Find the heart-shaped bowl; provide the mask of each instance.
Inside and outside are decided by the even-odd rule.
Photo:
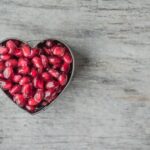
[[[21,40],[17,38],[7,38],[0,42],[0,63],[1,63],[1,61],[5,63],[4,71],[1,70],[0,77],[0,85],[3,92],[10,98],[13,103],[18,104],[17,106],[19,106],[18,101],[19,97],[16,102],[13,97],[17,95],[17,97],[20,93],[18,94],[16,93],[12,96],[9,91],[13,89],[5,90],[2,87],[10,87],[10,84],[5,85],[8,80],[9,84],[11,81],[12,83],[13,84],[21,86],[21,88],[19,92],[23,89],[23,85],[18,85],[21,84],[20,81],[16,83],[14,83],[14,79],[12,82],[11,80],[13,79],[9,78],[8,79],[1,77],[4,76],[8,76],[8,71],[7,73],[6,68],[11,66],[13,64],[9,62],[5,62],[8,60],[1,60],[1,58],[4,58],[4,56],[1,51],[5,51],[4,47],[8,48],[10,50],[5,54],[11,55],[11,58],[18,60],[20,56],[14,56],[13,51],[11,48],[11,43],[10,45],[8,41],[11,41],[21,43],[17,45],[22,45],[18,48],[25,52],[21,46],[23,45],[27,45],[30,46],[30,50],[36,49],[40,50],[37,56],[38,57],[42,57],[40,56],[44,54],[47,57],[58,57],[54,55],[58,55],[59,51],[59,49],[55,47],[60,47],[64,49],[64,54],[61,58],[65,64],[65,60],[64,58],[66,53],[70,55],[72,60],[70,64],[68,65],[70,66],[68,72],[69,73],[64,72],[63,73],[60,67],[59,69],[61,70],[60,72],[61,72],[58,78],[59,79],[62,74],[67,74],[68,79],[65,85],[64,85],[59,84],[60,90],[59,93],[55,94],[54,93],[54,92],[51,94],[55,95],[53,99],[47,101],[42,99],[37,105],[36,103],[36,108],[34,105],[29,109],[26,109],[30,106],[27,104],[28,106],[24,106],[18,107],[22,109],[20,110],[26,110],[24,111],[28,112],[33,115],[34,114],[36,114],[49,107],[51,103],[52,102],[58,98],[65,90],[68,86],[69,85],[74,73],[75,67],[75,59],[72,51],[68,45],[64,42],[61,40],[51,38],[43,40],[38,43],[32,47],[31,47],[29,43],[33,41],[24,42],[26,41],[22,40]],[[50,44],[49,40],[50,41],[55,44],[50,48],[43,49],[46,48],[45,47],[45,43],[48,41]],[[51,54],[43,52],[44,49],[45,52],[46,50],[47,49],[52,51]],[[34,62],[33,61],[34,57],[29,59],[29,65]],[[51,67],[49,66],[45,68],[44,69],[44,70],[51,69]],[[32,77],[30,81],[32,82],[32,79],[34,83],[34,81],[36,77]],[[26,98],[26,103],[30,103],[29,102],[29,98]],[[35,107],[35,110],[33,111],[28,111],[33,108],[32,107]],[[45,89],[45,84],[50,81],[44,81],[44,87]],[[28,76],[30,74],[24,75],[20,74],[24,77]],[[35,101],[33,101],[33,99],[35,99],[35,94],[34,97],[32,100],[32,103],[33,105],[33,102],[35,103]],[[36,61],[34,65],[36,66],[37,62]],[[54,52],[54,47],[55,49],[55,54],[53,54]],[[53,76],[52,79],[56,80]],[[42,76],[42,72],[39,73],[41,73],[40,76]],[[20,57],[25,57],[23,52],[24,55]],[[18,69],[18,68],[17,66],[15,69]],[[37,91],[40,89],[36,89]],[[50,90],[49,88],[47,91]],[[17,74],[18,72],[18,70],[17,70]],[[46,74],[48,71],[46,72],[45,70]],[[53,67],[51,64],[50,65]],[[60,85],[62,86],[61,88]],[[45,106],[44,104],[45,101]],[[2,50],[1,48],[2,46]],[[0,65],[1,68],[1,64]],[[6,65],[7,63],[7,67]],[[5,79],[5,83],[4,81]]]

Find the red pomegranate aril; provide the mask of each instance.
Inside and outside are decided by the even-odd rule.
[[[55,64],[51,67],[53,67],[53,69],[59,69],[61,66],[61,64]]]
[[[37,71],[40,75],[44,70],[44,68],[43,67],[39,67],[37,70]]]
[[[49,55],[53,54],[52,53],[52,49],[48,48],[44,48],[45,53]]]
[[[46,101],[51,98],[52,94],[54,91],[54,89],[49,89],[47,90],[46,90],[44,94],[44,98]]]
[[[22,91],[24,98],[28,98],[32,96],[32,85],[30,84],[26,84],[22,86]]]
[[[18,62],[18,66],[21,67],[28,66],[29,64],[29,60],[26,58],[20,57],[22,58],[19,58]]]
[[[6,67],[17,67],[18,63],[16,59],[10,59],[6,61],[5,64]]]
[[[48,102],[47,101],[43,101],[41,105],[44,107],[44,106],[48,105]]]
[[[21,86],[19,85],[14,85],[9,91],[10,94],[13,95],[17,93],[20,93],[21,91]]]
[[[30,47],[28,46],[30,45],[24,44],[22,46],[22,51],[24,56],[26,57],[30,57],[31,51]]]
[[[6,81],[1,85],[2,87],[2,89],[6,90],[10,90],[12,86],[12,83],[10,81]]]
[[[25,76],[23,77],[22,78],[19,82],[20,85],[23,85],[28,83],[32,81],[31,80],[29,77]]]
[[[63,58],[65,62],[70,64],[71,62],[72,64],[72,58],[70,54],[69,53],[65,53],[65,56],[64,54]]]
[[[1,60],[0,65],[0,72],[2,72],[5,68],[5,66],[3,62]]]
[[[9,52],[7,51],[9,51],[7,47],[1,46],[0,47],[0,54],[5,54]]]
[[[38,88],[43,89],[44,87],[44,83],[43,79],[39,77],[35,77],[33,80],[33,84],[35,88]]]
[[[9,54],[2,54],[4,55],[0,55],[0,59],[5,60],[7,60],[11,58],[11,55]]]
[[[62,62],[61,58],[60,58],[56,56],[53,56],[49,57],[49,60],[50,64],[54,64],[52,65],[56,64],[60,64]]]
[[[44,82],[42,78],[38,81],[38,85],[37,83],[38,87],[39,88],[43,89],[44,87]]]
[[[56,98],[58,94],[56,90],[52,93],[52,96],[51,94],[52,99],[55,99]]]
[[[39,55],[39,51],[40,53],[39,49],[35,48],[32,48],[31,50],[31,54],[30,54],[29,58],[33,58],[34,56]]]
[[[39,68],[43,68],[42,62],[40,58],[36,56],[36,57],[33,58],[32,61],[35,67]]]
[[[66,74],[61,74],[58,78],[59,83],[63,86],[67,83],[68,78]]]
[[[53,48],[53,54],[57,56],[62,57],[63,56],[65,52],[65,48],[61,46],[56,46],[54,47]]]
[[[0,78],[4,78],[4,77],[3,73],[0,73]]]
[[[70,64],[66,63],[65,63],[61,66],[60,70],[63,72],[68,73],[70,68]]]
[[[32,77],[36,77],[38,73],[36,69],[34,68],[32,68],[30,74]]]
[[[38,83],[39,77],[35,77],[34,79],[33,77],[33,84],[35,88],[38,88]]]
[[[46,101],[49,103],[51,103],[57,96],[56,90],[55,92],[54,90],[51,94],[51,96],[46,98]]]
[[[19,75],[14,75],[12,80],[17,83],[19,82],[22,77],[22,76],[18,74]]]
[[[42,74],[42,78],[46,81],[50,80],[51,79],[52,79],[51,75],[47,72],[43,72]]]
[[[24,98],[22,94],[17,94],[15,95],[14,95],[13,99],[20,107],[24,107],[26,103],[26,99]]]
[[[8,78],[12,77],[13,73],[14,75],[13,68],[11,67],[7,67],[4,69],[4,73],[3,71],[4,78],[8,79]]]
[[[29,74],[30,68],[27,66],[22,67],[18,68],[18,72],[19,74],[23,74],[24,75]]]
[[[13,53],[16,48],[16,45],[14,41],[13,40],[9,40],[6,42],[6,46],[9,50],[9,53],[12,54],[12,51]]]
[[[16,48],[18,49],[15,49],[14,54],[16,57],[22,57],[23,55],[23,54],[20,48]]]
[[[40,55],[42,63],[45,69],[47,67],[49,62],[47,57],[44,55]]]
[[[38,89],[34,96],[34,100],[38,103],[40,103],[42,100],[44,96],[43,90],[39,89]]]
[[[37,105],[39,103],[37,102],[36,102],[34,98],[30,98],[28,102],[28,105],[33,106]]]
[[[18,47],[20,45],[21,41],[17,40],[13,40],[16,46]]]
[[[28,111],[32,113],[33,112],[35,111],[35,107],[34,106],[26,105],[25,107]]]
[[[51,74],[50,75],[56,78],[58,78],[60,74],[57,70],[54,69],[50,69],[47,71]]]
[[[46,46],[50,48],[54,46],[55,43],[53,42],[55,41],[49,40],[48,39],[45,43]]]
[[[52,81],[48,81],[45,86],[47,90],[48,89],[53,88],[53,89],[57,89],[59,87],[59,83],[53,80]]]

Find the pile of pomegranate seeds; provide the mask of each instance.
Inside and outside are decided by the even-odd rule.
[[[15,103],[24,109],[31,113],[36,112],[40,110],[44,107],[50,104],[60,93],[63,89],[67,83],[70,77],[72,69],[72,57],[68,49],[65,45],[58,41],[54,40],[46,40],[38,44],[36,48],[32,48],[27,44],[15,39],[7,40],[0,44],[0,86],[5,92],[5,93],[9,95]]]

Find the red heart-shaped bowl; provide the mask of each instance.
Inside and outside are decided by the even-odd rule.
[[[64,91],[69,84],[72,78],[74,72],[75,62],[73,54],[70,48],[63,42],[59,40],[53,39],[47,39],[42,41],[32,48],[28,43],[23,41],[16,38],[10,38],[3,40],[0,44],[0,86],[7,96],[9,96],[11,100],[21,108],[25,110],[31,114],[34,114],[43,110],[53,101]]]

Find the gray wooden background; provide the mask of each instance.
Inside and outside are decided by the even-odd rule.
[[[53,37],[61,39],[67,42],[73,49],[76,59],[76,70],[74,78],[69,87],[47,110],[39,114],[32,116],[27,113],[20,110],[1,92],[0,97],[0,150],[150,150],[150,0],[22,0],[0,0],[0,40],[10,37],[17,37],[30,42],[33,44],[45,38]]]

